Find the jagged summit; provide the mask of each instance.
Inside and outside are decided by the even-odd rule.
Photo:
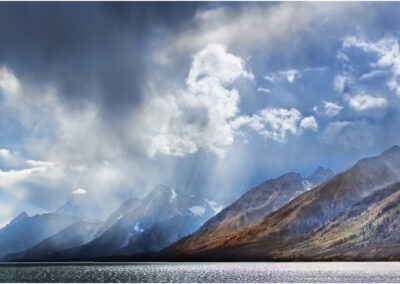
[[[321,166],[314,171],[314,173],[307,177],[305,179],[313,185],[317,185],[323,183],[321,182],[325,181],[334,176],[334,172],[329,168],[325,168]]]
[[[333,173],[333,171],[329,168],[325,168],[321,166],[319,166],[314,172],[311,176],[315,175],[319,175],[329,173]]]
[[[400,146],[396,145],[385,151],[379,155],[379,158],[384,161],[389,168],[396,174],[397,178],[400,178]]]
[[[29,217],[25,211],[24,211],[21,213],[13,219],[11,220],[10,224],[14,224],[20,221],[21,220]]]
[[[380,163],[382,163],[380,159],[376,157],[368,157],[360,160],[354,165],[357,167],[364,167],[375,166]]]
[[[84,218],[84,213],[83,215],[82,211],[69,201],[67,201],[67,202],[56,210],[55,213],[62,215],[71,216],[80,218]]]
[[[23,212],[11,221],[11,225],[0,231],[0,256],[18,252],[9,259],[19,259],[21,251],[26,250],[25,256],[30,257],[29,247],[43,241],[35,250],[39,258],[50,252],[54,253],[53,258],[73,259],[156,252],[164,249],[163,254],[175,256],[203,256],[242,257],[247,260],[256,259],[273,259],[277,257],[296,256],[317,253],[339,252],[347,254],[354,249],[353,244],[358,245],[360,252],[364,251],[364,245],[370,245],[368,249],[374,253],[377,243],[391,246],[386,249],[393,255],[393,248],[399,251],[398,242],[400,236],[395,229],[399,227],[400,173],[400,146],[395,145],[377,156],[361,159],[350,168],[336,175],[331,169],[320,166],[310,175],[305,178],[293,171],[268,180],[244,193],[240,198],[221,211],[217,203],[198,193],[186,192],[173,187],[160,184],[149,190],[147,195],[139,199],[131,198],[123,202],[120,207],[103,222],[89,224],[87,219],[77,219],[84,214],[69,200],[54,213],[37,215],[30,217]],[[54,243],[63,239],[68,232],[69,243]],[[347,235],[349,230],[354,230],[357,234]],[[57,236],[48,240],[49,235]]]
[[[193,234],[173,245],[170,249],[175,251],[188,250],[197,250],[218,239],[227,237],[231,234],[235,233],[246,227],[254,224],[262,218],[280,208],[294,198],[325,181],[324,177],[334,175],[330,169],[319,168],[316,172],[318,176],[311,179],[316,183],[313,184],[307,180],[302,178],[300,174],[293,172],[286,173],[274,179],[268,179],[261,184],[249,190],[245,193],[237,200],[210,219],[198,230]]]
[[[287,173],[283,175],[278,177],[277,180],[288,181],[292,181],[296,180],[301,179],[301,175],[297,173],[293,172],[288,172],[290,173]]]
[[[287,246],[281,240],[287,238],[296,249],[293,255],[301,259],[304,255],[304,249],[297,247],[299,240],[303,239],[307,245],[309,239],[322,229],[328,228],[332,238],[328,241],[328,234],[319,234],[313,245],[318,245],[319,252],[325,252],[329,248],[334,248],[333,253],[336,258],[336,248],[342,247],[341,256],[346,257],[354,248],[353,244],[357,240],[360,245],[360,251],[370,252],[374,255],[381,251],[376,241],[392,244],[387,255],[393,255],[392,249],[398,246],[398,240],[393,232],[397,232],[400,194],[398,184],[393,187],[389,187],[389,192],[397,192],[386,199],[387,187],[400,179],[400,147],[395,146],[376,157],[371,157],[360,160],[351,168],[332,177],[320,186],[301,194],[275,211],[271,214],[266,214],[259,222],[228,235],[219,235],[215,238],[210,238],[210,233],[203,234],[205,240],[199,240],[201,236],[191,236],[170,247],[170,251],[177,255],[181,254],[186,255],[206,256],[235,260],[243,259],[250,260],[261,260],[285,259],[283,253]],[[369,195],[381,189],[382,192],[367,199]],[[344,225],[338,230],[340,223],[331,223],[340,220]],[[317,169],[316,173],[322,173],[324,169]],[[365,244],[371,245],[368,249],[364,248]],[[364,212],[361,218],[358,212]]]
[[[160,184],[158,184],[151,190],[148,196],[151,197],[152,201],[154,201],[153,197],[154,198],[156,198],[160,200],[160,201],[164,201],[169,200],[169,202],[173,202],[177,201],[177,196],[182,195],[180,191],[179,191],[173,187],[168,186]],[[185,195],[185,197],[189,198],[190,197]]]
[[[390,148],[386,150],[379,155],[380,157],[384,157],[390,155],[400,155],[400,146],[396,145],[395,145]]]

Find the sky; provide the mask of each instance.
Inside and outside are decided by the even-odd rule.
[[[22,211],[30,215],[52,211],[67,201],[76,203],[88,217],[104,218],[118,207],[123,200],[133,197],[143,198],[157,183],[172,186],[187,194],[200,193],[224,206],[263,181],[292,171],[308,176],[319,166],[329,167],[336,172],[344,171],[361,158],[375,155],[400,142],[400,48],[400,3],[390,2],[233,2],[131,2],[109,3],[102,2],[26,3],[0,2],[0,227]]]

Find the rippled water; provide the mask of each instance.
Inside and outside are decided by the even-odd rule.
[[[48,264],[0,264],[0,282],[7,282],[387,282],[400,282],[400,263],[392,262],[378,262],[359,263],[351,262],[345,263],[335,262],[301,263],[270,263],[265,262],[261,263],[122,263]]]

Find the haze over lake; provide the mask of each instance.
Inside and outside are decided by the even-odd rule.
[[[385,283],[392,282],[400,282],[400,263],[390,262],[318,262],[314,263],[300,262],[284,263],[248,262],[246,263],[97,263],[75,264],[71,263],[49,264],[13,264],[0,266],[0,282],[7,282],[137,282],[211,282],[215,283],[224,282],[328,282],[354,282],[373,283],[381,282]]]

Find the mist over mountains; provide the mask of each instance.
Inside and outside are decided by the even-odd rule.
[[[291,172],[269,180],[249,190],[231,204],[223,209],[212,199],[199,195],[188,195],[176,188],[158,184],[144,199],[128,199],[104,221],[89,219],[72,203],[68,202],[54,212],[30,217],[24,211],[0,231],[0,256],[3,261],[30,261],[91,260],[210,260],[377,260],[398,259],[400,235],[397,231],[400,215],[400,146],[394,146],[377,156],[361,159],[350,168],[338,174],[327,168],[320,167],[310,176],[303,178],[298,174]]]
[[[116,255],[127,255],[160,251],[182,238],[192,233],[201,227],[200,231],[211,227],[224,234],[235,232],[255,222],[265,215],[280,207],[298,195],[308,190],[313,186],[322,182],[333,175],[331,170],[320,167],[311,176],[304,178],[295,173],[289,173],[275,179],[268,180],[244,194],[241,198],[220,212],[223,207],[212,200],[199,195],[188,195],[177,189],[161,185],[156,186],[145,198],[141,199],[132,198],[124,201],[116,211],[103,221],[87,219],[80,209],[70,202],[67,202],[53,213],[38,215],[29,218],[24,212],[0,231],[0,236],[8,236],[11,240],[14,234],[22,234],[17,238],[19,242],[24,242],[25,228],[13,228],[20,219],[26,219],[24,226],[37,227],[36,220],[50,217],[72,221],[58,224],[57,232],[51,231],[45,234],[45,229],[40,237],[14,249],[5,250],[2,254],[6,260],[76,259],[83,258],[92,258]]]
[[[186,247],[197,248],[201,247],[210,242],[229,235],[255,223],[263,217],[278,209],[291,200],[301,194],[322,183],[333,176],[333,171],[320,167],[310,176],[303,179],[299,174],[293,173],[289,173],[281,176],[275,179],[268,180],[256,187],[250,190],[237,200],[208,221],[197,231],[191,236],[175,245],[173,250],[179,250],[182,245]]]
[[[397,259],[397,191],[400,174],[399,146],[400,134],[400,2],[222,2],[89,2],[69,3],[0,2],[0,259],[12,261],[131,260],[258,260]]]
[[[0,258],[8,254],[22,251],[28,249],[39,242],[57,233],[68,226],[72,225],[80,220],[79,218],[73,216],[63,215],[55,213],[49,213],[30,217],[24,212],[19,215],[6,226],[0,230]]]
[[[18,3],[0,2],[0,134],[0,228],[24,210],[33,215],[56,211],[55,207],[70,201],[88,217],[104,220],[126,200],[134,196],[143,199],[157,183],[172,186],[190,195],[200,193],[219,204],[228,205],[247,190],[264,181],[294,171],[308,177],[319,165],[328,166],[337,172],[365,156],[373,155],[400,141],[399,123],[400,117],[398,3],[351,2],[323,3],[294,2],[212,3],[207,2],[169,3]]]
[[[177,189],[158,184],[144,199],[129,199],[122,203],[120,207],[103,222],[87,219],[76,206],[69,202],[59,208],[55,212],[29,217],[24,212],[0,231],[0,238],[5,239],[1,256],[8,255],[5,259],[46,259],[85,258],[158,251],[164,248],[199,228],[202,224],[219,210],[218,204],[210,199],[194,195],[189,196]],[[42,232],[33,239],[28,232],[32,227]],[[10,246],[13,240],[21,245]]]

